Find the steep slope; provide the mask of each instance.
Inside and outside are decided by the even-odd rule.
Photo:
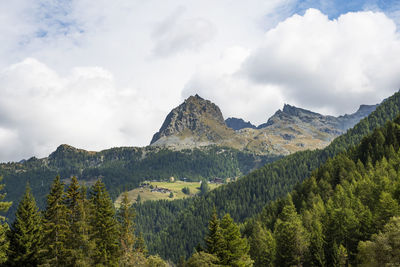
[[[385,127],[374,130],[373,133],[362,139],[361,143],[355,147],[329,160],[319,168],[307,179],[292,192],[291,196],[267,205],[257,217],[258,222],[279,237],[277,219],[282,217],[285,208],[295,205],[303,224],[308,234],[308,242],[304,242],[305,250],[310,253],[299,259],[301,264],[307,266],[333,266],[336,259],[336,253],[337,247],[342,246],[346,252],[350,265],[355,266],[362,260],[366,263],[370,260],[362,258],[355,259],[360,248],[359,242],[370,239],[372,234],[376,234],[382,230],[392,216],[400,216],[400,185],[399,174],[400,154],[399,150],[400,138],[400,116],[393,121],[386,123]],[[398,241],[385,243],[384,247],[378,249],[383,253],[388,253],[388,257],[374,259],[382,263],[391,259],[395,259],[390,251],[392,245],[398,246]],[[259,232],[253,221],[249,221],[245,229],[248,236],[257,236]],[[293,251],[282,252],[289,258],[293,255]],[[250,249],[255,251],[263,244],[258,244]],[[279,266],[280,257],[277,252],[277,266]],[[256,266],[264,266],[260,261]],[[295,236],[299,233],[291,233]],[[277,242],[283,242],[277,238]],[[398,259],[394,265],[398,264]],[[370,259],[375,256],[371,255]]]
[[[257,127],[249,122],[250,121],[246,122],[242,119],[240,118],[236,118],[233,117],[226,119],[225,122],[228,127],[234,130],[238,130],[246,128],[256,129]]]
[[[234,131],[226,126],[225,122],[219,107],[209,101],[204,99],[197,95],[188,98],[179,106],[171,111],[167,116],[159,131],[152,138],[151,144],[155,146],[177,147],[182,148],[205,146],[219,143],[227,137],[234,134]]]
[[[210,217],[214,204],[219,214],[229,213],[237,221],[242,221],[258,213],[269,202],[283,196],[292,190],[295,185],[310,175],[313,170],[317,168],[329,158],[336,155],[350,147],[359,143],[362,137],[372,132],[375,128],[383,126],[387,120],[393,120],[400,110],[400,93],[396,93],[381,104],[368,117],[363,119],[353,128],[349,130],[343,135],[335,139],[329,146],[321,150],[299,152],[269,164],[260,169],[253,172],[238,181],[219,188],[200,198],[165,203],[161,202],[155,203],[144,203],[137,206],[137,226],[144,234],[149,246],[150,251],[177,261],[181,255],[190,255],[194,246],[202,242],[207,229],[207,222]],[[164,214],[160,220],[158,214]]]
[[[230,118],[225,121],[218,106],[211,102],[196,95],[188,98],[180,105],[172,110],[167,116],[159,131],[152,137],[151,146],[165,147],[176,150],[210,145],[225,146],[245,151],[253,152],[260,154],[287,155],[291,153],[308,149],[323,148],[329,144],[334,138],[344,133],[347,129],[372,112],[377,107],[363,105],[356,113],[338,117],[326,116],[310,111],[285,104],[282,110],[278,110],[266,123],[256,127],[249,122],[245,123],[242,119]]]

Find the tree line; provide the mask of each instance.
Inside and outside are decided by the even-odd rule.
[[[208,219],[212,214],[214,204],[220,217],[227,213],[237,222],[241,223],[261,212],[268,203],[277,199],[284,197],[306,178],[310,176],[312,172],[323,164],[329,159],[359,144],[363,137],[372,133],[374,129],[384,126],[387,121],[395,119],[400,109],[400,93],[396,93],[379,105],[376,110],[343,135],[338,137],[326,148],[319,150],[298,152],[268,164],[241,178],[236,182],[217,188],[204,196],[183,200],[169,201],[147,202],[136,205],[137,214],[136,223],[148,244],[148,248],[151,253],[157,253],[164,257],[177,262],[182,254],[188,257],[193,253],[193,248],[198,244],[204,245],[204,236],[207,232]]]
[[[50,192],[47,196],[46,208],[42,211],[39,210],[28,183],[25,192],[18,205],[14,220],[9,228],[3,217],[0,232],[0,262],[2,266],[168,266],[159,256],[148,255],[144,240],[140,234],[135,236],[134,224],[135,211],[131,207],[126,193],[117,212],[103,182],[99,180],[89,189],[79,184],[77,178],[73,177],[65,191],[65,185],[58,175],[51,185]],[[0,207],[4,212],[12,204],[4,201],[0,203]]]
[[[244,226],[244,233],[249,238],[250,248],[250,255],[255,262],[255,266],[398,266],[400,262],[400,125],[400,116],[392,122],[388,122],[385,127],[376,130],[370,135],[364,138],[359,145],[330,159],[286,197],[267,205],[261,213],[254,219],[248,221]]]

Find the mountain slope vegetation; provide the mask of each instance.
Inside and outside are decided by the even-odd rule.
[[[266,165],[260,169],[253,172],[236,182],[217,188],[205,196],[192,199],[169,202],[165,201],[144,203],[136,206],[138,214],[137,219],[137,226],[143,234],[149,245],[149,250],[153,253],[158,253],[163,257],[177,261],[181,255],[189,256],[196,245],[203,244],[203,238],[206,232],[207,221],[211,214],[214,205],[220,215],[229,213],[235,221],[242,222],[260,212],[265,205],[271,201],[284,196],[322,164],[326,162],[328,158],[332,157],[358,144],[364,136],[372,132],[375,128],[383,126],[389,120],[394,120],[400,109],[400,93],[397,93],[387,99],[372,113],[343,135],[337,138],[327,147],[321,150],[299,152],[288,156],[272,163]]]
[[[268,263],[274,262],[274,266],[290,266],[294,265],[317,266],[359,265],[372,266],[395,266],[399,264],[400,255],[398,233],[393,227],[398,224],[399,218],[392,218],[400,215],[400,116],[393,121],[389,121],[384,127],[375,130],[362,140],[360,144],[330,159],[314,172],[287,197],[267,205],[255,220],[250,220],[245,227],[245,232],[251,241],[251,253],[256,266],[264,266]],[[276,245],[276,253],[268,258],[261,258],[260,248],[268,244],[258,239],[260,232],[273,233]],[[381,248],[376,248],[373,242],[381,243]],[[386,240],[389,233],[394,235],[391,240]],[[294,240],[303,240],[300,245]]]
[[[81,183],[92,185],[99,177],[109,189],[110,195],[115,199],[121,192],[138,187],[141,182],[147,180],[165,180],[172,176],[178,178],[186,178],[193,181],[197,181],[214,177],[226,178],[240,176],[277,158],[276,156],[258,155],[239,151],[235,149],[223,147],[210,147],[198,149],[191,149],[176,151],[154,147],[137,148],[131,147],[114,148],[98,152],[92,152],[79,149],[66,145],[61,145],[48,157],[42,159],[32,158],[24,162],[0,164],[0,173],[4,178],[4,182],[8,185],[5,189],[7,194],[6,200],[16,203],[8,210],[7,217],[12,218],[16,208],[17,202],[24,191],[26,182],[29,182],[38,205],[42,209],[45,205],[45,197],[52,181],[58,174],[68,184],[72,176],[78,177]]]

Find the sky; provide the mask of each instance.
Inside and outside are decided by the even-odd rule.
[[[400,89],[400,1],[376,0],[355,1],[339,0],[251,0],[247,1],[231,0],[148,0],[144,1],[134,0],[18,0],[14,1],[0,1],[0,162],[17,161],[35,156],[40,158],[48,155],[62,143],[94,151],[121,146],[148,146],[154,132],[158,131],[168,112],[191,95],[197,94],[218,104],[225,117],[238,117],[257,125],[263,123],[286,103],[325,114],[336,115],[355,112],[361,104],[376,104]]]

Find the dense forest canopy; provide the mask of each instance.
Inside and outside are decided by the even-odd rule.
[[[203,238],[206,233],[208,220],[212,213],[212,208],[214,204],[220,216],[228,212],[235,221],[242,222],[260,212],[266,204],[278,198],[283,197],[308,176],[329,158],[334,156],[358,144],[362,138],[377,128],[383,126],[386,122],[395,118],[400,110],[400,93],[397,93],[387,99],[372,113],[343,135],[337,138],[327,147],[321,150],[299,152],[270,163],[238,180],[238,181],[216,189],[204,196],[191,199],[172,201],[146,202],[136,206],[137,212],[136,222],[146,241],[150,252],[159,254],[163,257],[178,261],[180,256],[184,255],[187,257],[193,253],[193,248],[199,244],[203,244]]]

